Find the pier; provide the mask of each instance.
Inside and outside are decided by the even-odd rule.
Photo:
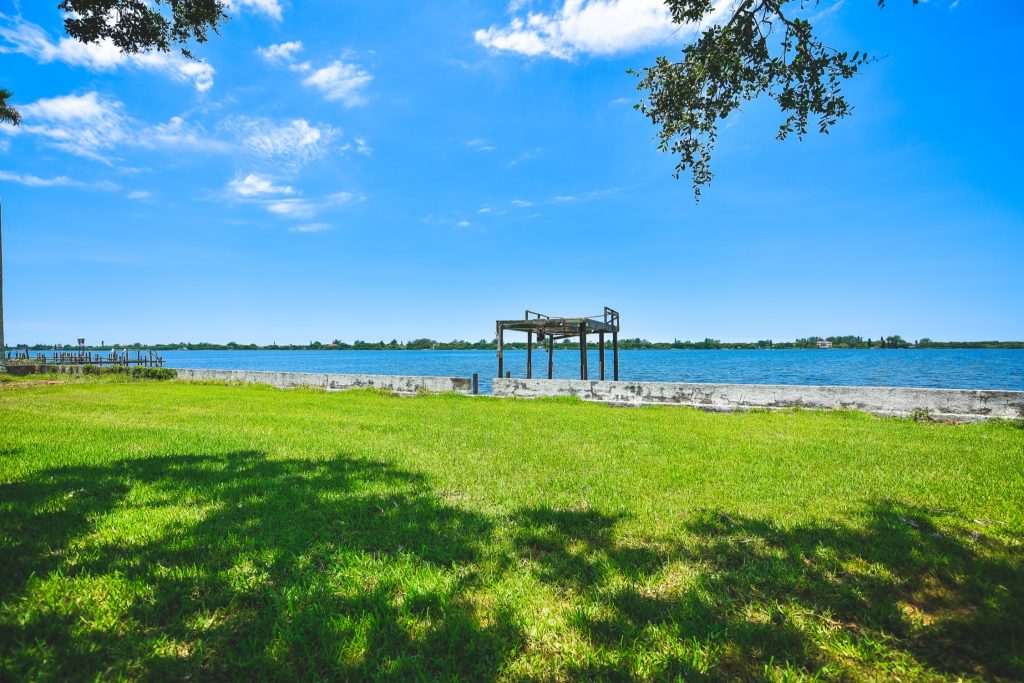
[[[620,328],[619,312],[605,306],[603,313],[593,316],[569,318],[553,317],[527,310],[523,319],[496,321],[497,351],[497,378],[507,378],[504,368],[504,332],[509,331],[527,332],[527,358],[526,379],[533,379],[533,368],[532,364],[534,339],[541,345],[547,338],[547,379],[553,379],[553,359],[556,340],[578,338],[580,358],[580,380],[589,380],[587,349],[587,334],[597,334],[599,353],[599,380],[605,380],[605,363],[606,333],[612,336],[613,366],[613,380],[619,380],[619,359],[618,336]]]
[[[34,354],[28,351],[19,351],[9,352],[6,356],[7,365],[30,364],[45,366],[51,365],[74,366],[92,365],[97,366],[119,366],[164,367],[164,358],[152,350],[134,350],[134,357],[131,350],[126,350],[120,351],[112,351],[107,353],[78,350],[55,350],[51,352],[38,352]]]

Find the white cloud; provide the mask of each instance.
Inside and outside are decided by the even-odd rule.
[[[330,206],[339,206],[347,204],[361,199],[362,198],[352,193],[343,191],[343,192],[334,193],[327,196],[327,201]]]
[[[124,106],[120,101],[105,98],[94,91],[79,95],[73,94],[43,99],[20,107],[23,119],[21,127],[1,126],[0,131],[11,135],[26,134],[40,136],[49,145],[75,155],[111,164],[113,150],[127,147],[188,149],[205,152],[226,153],[238,147],[228,141],[215,138],[202,126],[176,116],[161,124],[147,125],[122,113]],[[124,167],[123,172],[138,172],[136,168]]]
[[[527,12],[526,17],[514,16],[507,25],[477,30],[474,35],[476,42],[492,50],[513,52],[528,56],[546,55],[562,59],[572,59],[580,54],[608,55],[636,50],[648,46],[692,38],[701,29],[696,23],[680,27],[673,23],[665,0],[564,0],[561,8],[550,13]],[[728,12],[735,0],[721,0],[706,21],[713,23]],[[522,8],[522,3],[514,2],[509,9],[515,16]]]
[[[521,208],[524,208],[533,206],[533,202],[525,200],[517,199],[513,199],[510,203],[514,206]]]
[[[558,195],[554,197],[552,201],[559,203],[572,202],[578,202],[587,201],[615,194],[620,190],[616,187],[593,191],[577,195]]]
[[[120,101],[106,98],[94,91],[42,99],[19,107],[23,117],[22,126],[0,125],[0,132],[9,136],[34,135],[43,138],[47,144],[72,154],[111,164],[115,150],[133,147],[151,149],[185,149],[208,153],[247,155],[250,163],[255,159],[286,171],[295,171],[312,161],[328,154],[341,134],[340,130],[324,124],[314,125],[303,119],[283,121],[252,117],[230,117],[222,121],[213,132],[183,116],[175,116],[163,123],[149,125],[123,114],[124,106]],[[355,152],[369,155],[372,151],[364,139],[355,140]]]
[[[244,176],[238,175],[227,183],[229,201],[237,201],[261,207],[271,214],[287,219],[300,220],[313,218],[325,211],[341,207],[352,202],[362,200],[361,196],[348,192],[337,192],[318,198],[309,198],[288,195],[301,195],[300,191],[289,185],[277,184],[272,176],[256,173],[250,173]],[[291,228],[292,231],[305,232],[313,232],[330,228],[327,224],[311,222]]]
[[[336,59],[322,68],[314,68],[310,61],[295,62],[295,56],[304,49],[301,41],[292,41],[257,48],[256,52],[269,63],[288,66],[291,71],[306,75],[302,80],[303,85],[317,89],[327,101],[339,101],[348,108],[366,103],[366,98],[360,91],[373,80],[373,76],[359,65]]]
[[[133,191],[127,194],[127,198],[134,200],[142,200],[149,199],[152,195],[152,193],[148,191]]]
[[[134,142],[140,146],[151,148],[163,147],[219,153],[229,152],[233,147],[229,142],[215,138],[202,125],[190,122],[181,116],[173,116],[165,123],[141,127]]]
[[[355,138],[354,143],[347,143],[338,149],[345,154],[346,153],[352,151],[364,156],[371,156],[373,152],[373,149],[364,138]]]
[[[456,222],[456,226],[461,228],[470,227],[471,225],[470,221],[464,219]]]
[[[43,28],[33,23],[0,14],[0,40],[7,44],[0,46],[0,53],[22,53],[41,63],[61,62],[74,66],[81,66],[92,71],[111,71],[123,66],[127,66],[161,73],[179,82],[191,82],[197,91],[205,92],[213,86],[215,69],[206,62],[190,60],[176,53],[153,52],[127,55],[122,53],[108,38],[95,43],[86,44],[64,36],[55,42]]]
[[[535,149],[527,151],[507,163],[507,167],[511,168],[525,162],[536,158],[541,154],[542,150],[541,148],[535,148]]]
[[[295,170],[327,154],[331,144],[340,136],[341,131],[328,125],[312,125],[304,119],[294,119],[286,123],[279,123],[266,118],[244,117],[233,117],[226,120],[221,126],[237,137],[242,148],[255,157],[273,161],[291,170]]]
[[[277,64],[287,62],[293,62],[295,54],[302,51],[303,45],[301,41],[291,41],[283,43],[270,45],[264,48],[257,48],[256,52],[268,62]]]
[[[67,123],[88,120],[108,119],[116,115],[116,110],[122,106],[120,102],[100,99],[99,94],[93,91],[82,95],[67,95],[41,99],[35,102],[22,107],[22,113],[27,119],[36,118]]]
[[[331,229],[331,225],[324,223],[307,223],[294,226],[289,228],[289,232],[307,233],[311,233],[325,231]]]
[[[367,99],[360,93],[361,89],[373,80],[373,76],[357,65],[337,60],[326,66],[312,71],[302,82],[304,85],[318,89],[327,101],[340,101],[344,106],[349,107],[364,104]]]
[[[467,147],[476,151],[483,152],[491,152],[495,151],[495,147],[491,145],[485,139],[473,139],[466,143]]]
[[[271,202],[266,205],[267,210],[272,213],[281,216],[295,218],[309,218],[315,216],[318,211],[318,207],[304,199],[285,199]]]
[[[274,185],[273,179],[269,176],[251,173],[243,177],[236,177],[229,182],[229,188],[235,193],[243,197],[252,197],[265,194],[294,194],[295,190],[290,186],[284,186]]]
[[[283,10],[278,0],[228,0],[228,5],[229,9],[244,9],[253,11],[255,13],[262,14],[276,21],[281,21]]]
[[[21,174],[0,170],[0,180],[13,182],[32,187],[66,187],[96,189],[107,191],[115,191],[121,188],[117,184],[107,181],[93,183],[76,180],[65,176],[60,176],[48,178],[44,178],[29,174]]]
[[[172,117],[167,123],[146,125],[121,113],[125,106],[119,101],[105,98],[93,91],[78,95],[74,94],[42,99],[19,108],[24,118],[19,128],[3,127],[3,133],[36,135],[44,138],[49,145],[75,155],[111,164],[110,152],[117,148],[130,146],[148,148],[184,148],[210,152],[226,152],[233,148],[227,142],[213,138],[203,127],[189,122],[179,116]]]
[[[300,219],[309,219],[326,210],[340,207],[355,201],[360,201],[362,197],[349,192],[340,192],[327,195],[324,199],[317,201],[297,198],[270,200],[264,206],[269,212],[282,217]]]
[[[42,136],[47,139],[50,145],[76,155],[109,163],[104,152],[127,140],[126,120],[120,112],[123,106],[119,101],[103,99],[95,91],[80,95],[69,95],[41,99],[20,108],[23,119],[20,132]]]

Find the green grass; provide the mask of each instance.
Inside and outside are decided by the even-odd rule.
[[[559,679],[1024,679],[1024,431],[1019,424],[942,425],[878,418],[854,412],[763,412],[715,414],[670,407],[623,409],[562,399],[521,401],[447,395],[401,398],[370,392],[325,393],[264,387],[66,378],[0,383],[0,678],[12,679]]]

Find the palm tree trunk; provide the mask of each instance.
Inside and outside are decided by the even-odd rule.
[[[3,314],[3,268],[2,245],[2,206],[0,206],[0,373],[6,373],[5,359],[6,355],[4,341]]]

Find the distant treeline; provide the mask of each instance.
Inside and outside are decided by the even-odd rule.
[[[897,335],[875,338],[848,335],[842,336],[800,338],[794,341],[761,340],[756,342],[726,342],[709,338],[699,341],[652,342],[641,338],[624,338],[619,340],[619,348],[627,350],[725,350],[818,349],[821,342],[828,341],[834,349],[906,349],[910,348],[961,349],[983,348],[1024,349],[1024,341],[935,341],[925,338],[911,342]],[[426,338],[402,342],[394,339],[388,342],[359,340],[349,343],[336,339],[328,343],[313,341],[307,344],[269,345],[243,344],[232,342],[225,344],[183,342],[166,344],[147,345],[137,342],[130,344],[100,342],[100,346],[84,346],[85,350],[100,351],[112,349],[152,349],[158,351],[185,350],[464,350],[495,350],[497,345],[497,339],[472,342],[461,340],[444,342]],[[48,344],[18,345],[17,349],[37,351],[51,350],[60,345]],[[579,349],[578,341],[563,340],[555,345],[559,349]],[[506,349],[525,349],[527,345],[525,341],[505,342]],[[73,344],[65,344],[62,348],[78,348]],[[596,346],[596,338],[590,343]]]

